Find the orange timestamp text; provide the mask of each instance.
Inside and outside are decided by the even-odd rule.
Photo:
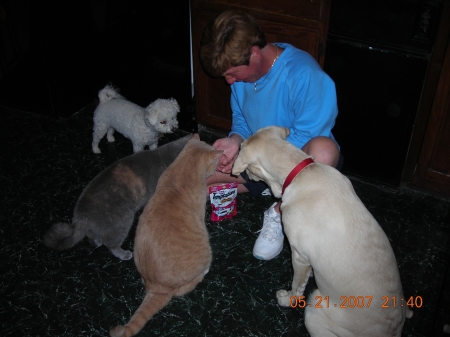
[[[391,308],[408,306],[412,308],[421,308],[423,305],[423,300],[421,296],[411,296],[408,298],[398,298],[395,296],[382,296],[382,308]],[[329,296],[315,296],[315,303],[307,303],[306,296],[290,296],[290,306],[293,308],[303,308],[307,307],[324,308],[330,308]],[[347,308],[369,308],[373,300],[373,296],[341,296],[340,299],[341,300],[340,304],[333,304],[332,307]]]

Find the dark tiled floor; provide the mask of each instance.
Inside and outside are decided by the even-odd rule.
[[[1,336],[107,336],[110,328],[118,324],[126,323],[143,298],[143,289],[132,260],[121,261],[114,257],[103,247],[95,249],[85,240],[69,251],[57,252],[47,249],[42,242],[42,236],[53,222],[71,219],[73,208],[80,193],[90,180],[114,161],[132,153],[131,142],[118,135],[114,144],[101,143],[102,154],[96,156],[91,150],[92,108],[87,108],[67,119],[59,120],[1,109],[1,142],[0,167],[1,201],[0,224],[1,279],[0,332]],[[302,310],[281,308],[276,303],[274,294],[278,288],[289,287],[292,274],[289,248],[286,243],[281,255],[272,261],[262,262],[252,257],[251,250],[262,220],[262,213],[273,201],[270,196],[256,198],[246,195],[238,195],[238,217],[218,224],[207,221],[214,255],[212,267],[204,280],[195,290],[184,297],[174,299],[149,322],[140,336],[308,336],[304,323]],[[405,325],[403,337],[440,336],[445,318],[450,322],[449,274],[450,248],[449,201],[413,192],[388,190],[359,181],[353,181],[355,190],[386,232],[392,243],[399,265],[406,296],[422,296],[423,305]],[[168,142],[187,133],[180,131],[175,134],[163,137],[161,143]],[[124,246],[132,249],[134,226]],[[214,135],[202,132],[201,137],[211,143]],[[311,291],[314,285],[311,281],[306,292]],[[211,216],[208,203],[206,218]]]

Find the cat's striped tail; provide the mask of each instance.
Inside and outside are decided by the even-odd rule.
[[[171,294],[164,294],[158,293],[158,294],[147,292],[145,297],[143,301],[130,320],[125,326],[116,326],[110,330],[110,337],[130,337],[135,335],[141,330],[154,314],[155,314],[166,305],[171,300],[172,296]]]
[[[44,244],[48,247],[57,250],[66,250],[72,247],[77,243],[82,240],[85,236],[85,230],[82,229],[81,226],[73,226],[68,223],[56,223],[46,232],[43,238]]]

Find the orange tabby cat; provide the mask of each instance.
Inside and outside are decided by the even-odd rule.
[[[181,296],[194,289],[209,270],[212,257],[208,234],[205,224],[205,211],[206,201],[205,194],[207,177],[213,174],[217,166],[219,156],[223,153],[201,141],[196,133],[189,141],[175,160],[160,177],[154,194],[145,207],[139,220],[135,235],[134,252],[134,258],[136,266],[143,280],[146,292],[143,302],[125,326],[118,326],[110,330],[111,337],[132,336],[138,333],[152,316],[166,305],[173,296]]]

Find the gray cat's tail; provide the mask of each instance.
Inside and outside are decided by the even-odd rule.
[[[110,337],[130,337],[135,335],[141,330],[154,314],[155,314],[166,305],[171,300],[172,296],[171,294],[157,293],[147,292],[145,297],[143,301],[130,320],[125,326],[117,326],[110,330]]]
[[[55,223],[45,234],[43,240],[45,245],[50,248],[57,250],[66,250],[72,247],[80,241],[85,237],[85,231],[80,228],[80,226],[73,226],[67,223]]]

